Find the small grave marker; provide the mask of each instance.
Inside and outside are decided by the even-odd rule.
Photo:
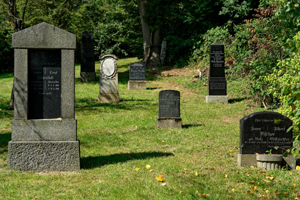
[[[160,128],[182,128],[182,120],[180,116],[180,92],[175,90],[163,90],[159,92],[159,109],[157,121],[157,127]]]
[[[131,90],[146,90],[146,85],[145,74],[146,68],[144,64],[142,63],[132,63],[134,64],[130,64],[130,71],[128,85],[128,89]]]
[[[82,40],[81,59],[81,74],[80,72],[81,81],[85,82],[94,81],[96,80],[95,66],[94,53],[94,41],[93,34],[92,32],[88,33],[87,32],[83,32],[82,35]]]
[[[224,45],[222,44],[216,43],[212,45],[211,44],[210,55],[210,64],[209,73],[208,96],[206,96],[206,102],[209,103],[228,103],[227,90],[227,85],[225,77],[224,64],[225,64],[224,57]]]
[[[106,54],[102,56],[100,56],[100,86],[98,99],[99,101],[104,103],[119,102],[118,83],[117,61],[117,57],[115,55],[111,54]]]

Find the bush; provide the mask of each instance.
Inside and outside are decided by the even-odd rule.
[[[13,31],[14,30],[8,29],[3,29],[5,30],[0,30],[0,69],[0,73],[4,73],[11,72],[13,71],[14,64],[13,66],[14,61],[13,54],[13,50],[11,46],[11,39]]]

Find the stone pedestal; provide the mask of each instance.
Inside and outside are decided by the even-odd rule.
[[[23,171],[33,171],[37,172],[46,171],[75,171],[80,170],[80,158],[79,141],[10,141],[8,145],[8,168],[9,170],[13,169]]]
[[[116,103],[120,101],[119,96],[119,94],[117,93],[99,93],[98,100],[99,101],[102,103]]]
[[[96,73],[94,72],[82,72],[81,71],[80,76],[82,82],[86,82],[95,81],[96,79]]]
[[[157,128],[182,128],[182,119],[179,117],[169,117],[171,118],[165,117],[160,117],[162,118],[157,118]]]
[[[206,97],[206,102],[209,103],[226,103],[227,105],[228,101],[228,96],[226,95],[227,96],[221,95],[209,95],[207,96]]]
[[[146,90],[146,81],[128,81],[128,90]]]
[[[238,167],[247,167],[256,166],[257,162],[256,164],[256,155],[254,154],[239,154],[238,153],[237,162]]]

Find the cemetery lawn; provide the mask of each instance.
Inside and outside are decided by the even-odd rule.
[[[10,96],[13,78],[12,74],[0,74],[0,199],[152,199],[256,199],[260,198],[277,199],[295,199],[300,193],[300,171],[272,170],[266,172],[257,168],[237,168],[237,155],[239,151],[239,120],[250,113],[264,110],[253,103],[242,91],[245,86],[242,80],[227,80],[229,104],[208,104],[204,101],[208,91],[203,81],[192,82],[192,72],[197,71],[191,68],[177,69],[169,71],[163,70],[162,75],[146,76],[147,84],[147,91],[128,91],[129,64],[138,61],[136,58],[118,59],[120,103],[103,104],[98,102],[99,85],[98,81],[86,83],[80,82],[80,66],[76,65],[75,103],[78,141],[80,139],[81,163],[81,170],[77,172],[56,172],[42,173],[11,171],[7,171],[7,146],[11,138],[11,120],[13,120],[13,111],[7,110]],[[170,89],[181,91],[181,116],[183,125],[183,129],[156,129],[156,120],[158,113],[158,96],[159,90]],[[99,61],[96,65],[97,80],[99,77]]]

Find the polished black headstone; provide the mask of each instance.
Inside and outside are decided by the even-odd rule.
[[[274,154],[280,154],[284,153],[286,149],[292,148],[292,131],[287,132],[288,128],[292,125],[292,121],[287,117],[275,112],[257,112],[245,117],[240,120],[240,154],[253,154],[257,153],[262,154],[266,154],[266,151],[272,150],[271,153]],[[278,146],[279,147],[277,150],[273,148]]]
[[[227,95],[227,85],[225,77],[225,73],[224,64],[225,64],[224,57],[224,45],[222,44],[216,43],[212,45],[211,44],[210,55],[210,59],[209,78],[208,91],[208,95]]]
[[[46,119],[57,118],[61,117],[61,49],[55,50],[29,49],[29,53],[28,84],[28,119]]]
[[[158,117],[180,117],[180,92],[175,90],[163,90],[159,92],[159,113]]]
[[[130,64],[130,75],[129,79],[135,81],[145,81],[145,72],[146,68],[144,64],[142,63],[132,63],[134,64]]]
[[[83,32],[82,35],[82,46],[81,66],[81,72],[95,72],[95,68],[94,51],[94,42],[93,33],[91,32],[92,33]]]

